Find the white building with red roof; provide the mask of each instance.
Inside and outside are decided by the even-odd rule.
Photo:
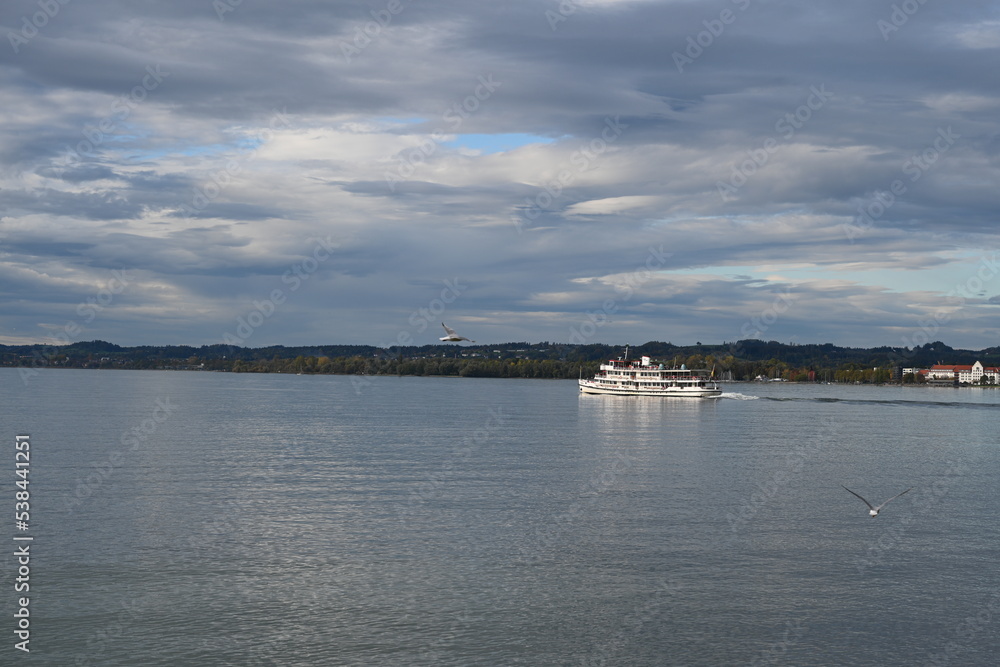
[[[934,380],[941,381],[956,381],[961,384],[979,384],[984,381],[987,383],[1000,384],[1000,370],[996,367],[985,367],[977,360],[973,365],[933,365],[927,372],[926,378],[930,381]]]

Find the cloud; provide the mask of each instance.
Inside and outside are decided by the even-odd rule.
[[[567,207],[566,216],[601,215],[609,215],[636,208],[647,208],[657,204],[658,200],[655,196],[623,196],[580,202]]]
[[[596,342],[729,340],[787,289],[800,296],[768,330],[781,339],[863,345],[895,344],[901,332],[953,304],[947,296],[996,251],[995,196],[1000,148],[993,3],[926,4],[903,21],[887,5],[858,0],[804,4],[781,0],[740,0],[715,6],[684,2],[507,3],[497,7],[456,2],[376,4],[290,2],[279,5],[240,3],[220,16],[210,3],[187,1],[143,7],[108,0],[64,7],[24,43],[10,39],[38,9],[35,2],[17,0],[8,11],[0,57],[0,84],[16,102],[0,110],[0,272],[6,279],[2,337],[43,339],[118,269],[134,267],[135,279],[79,336],[123,343],[215,343],[254,302],[281,288],[289,298],[247,344],[390,341],[406,330],[419,342],[434,342],[436,332],[413,330],[408,318],[434,299],[445,279],[469,283],[446,314],[477,340],[567,340],[573,327],[612,300],[616,310],[595,334]],[[1000,285],[992,275],[950,318],[937,336],[956,347],[994,345],[987,320]],[[328,237],[337,248],[293,293],[288,276]]]

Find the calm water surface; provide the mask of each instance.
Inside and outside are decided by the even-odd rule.
[[[994,665],[1000,650],[1000,497],[996,492],[1000,462],[1000,390],[732,384],[720,400],[580,396],[573,381],[214,374],[190,372],[44,371],[24,382],[16,369],[0,369],[0,431],[7,443],[7,545],[13,536],[14,435],[31,433],[31,543],[31,653],[14,650],[15,558],[4,560],[2,664],[53,665]],[[877,503],[911,486],[874,520],[842,484]]]

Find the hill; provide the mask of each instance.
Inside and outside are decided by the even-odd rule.
[[[433,345],[385,348],[363,345],[274,346],[255,348],[224,345],[125,347],[99,340],[60,346],[32,345],[10,346],[0,345],[0,366],[31,368],[97,368],[265,372],[433,375],[456,375],[486,377],[524,377],[569,378],[592,374],[601,360],[622,356],[625,346],[517,342],[488,345]],[[914,348],[848,348],[825,344],[789,344],[751,339],[731,343],[685,346],[655,341],[629,348],[629,357],[648,356],[669,363],[686,364],[690,367],[714,367],[721,376],[743,381],[759,376],[799,380],[853,381],[876,382],[898,377],[904,367],[927,367],[936,363],[1000,365],[1000,347],[975,351],[954,349],[939,341]]]

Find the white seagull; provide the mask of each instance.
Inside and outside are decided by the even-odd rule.
[[[454,330],[450,328],[442,322],[442,326],[443,326],[447,334],[446,336],[439,338],[439,340],[449,342],[468,341],[473,343],[476,342],[463,336],[459,336]]]
[[[885,507],[888,503],[911,490],[915,487],[911,487],[897,495],[892,497],[876,507],[864,498],[855,492],[842,485],[843,488],[863,501],[869,507],[870,511],[869,513],[872,518],[876,517],[881,509]]]

